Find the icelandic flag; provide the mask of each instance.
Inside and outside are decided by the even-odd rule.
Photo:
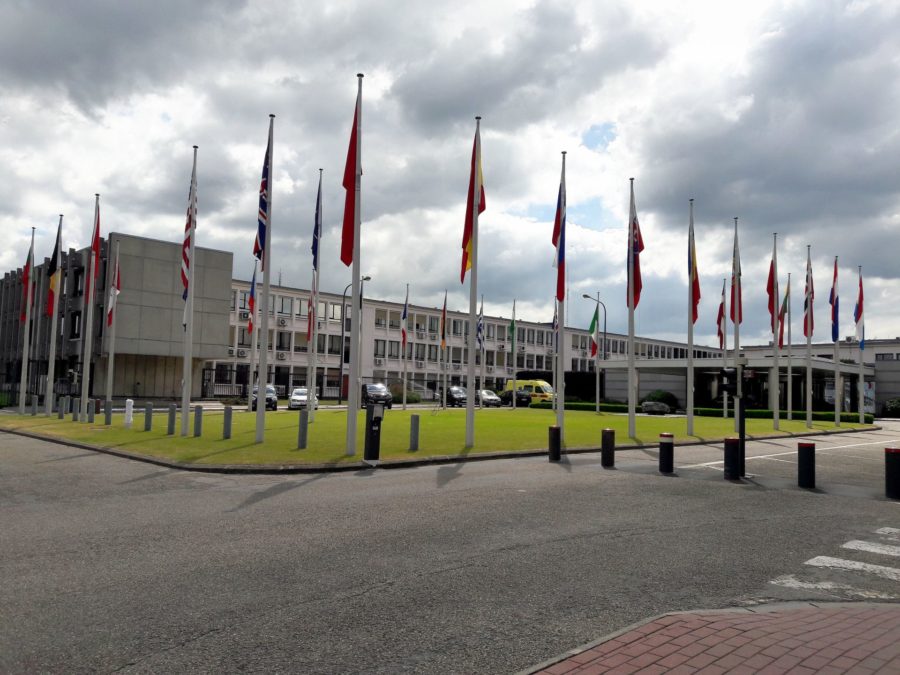
[[[859,346],[860,350],[864,350],[865,338],[864,324],[863,301],[864,296],[863,289],[863,279],[860,267],[859,280],[858,299],[854,311],[854,318],[856,325],[856,336],[859,342]]]
[[[834,264],[833,283],[829,299],[829,303],[832,307],[831,317],[832,319],[832,338],[833,342],[838,342],[839,338],[839,306],[838,283],[838,259],[836,255]]]
[[[407,342],[408,330],[408,287],[401,317],[401,338],[402,348],[405,356]]]
[[[552,237],[552,242],[556,249],[553,265],[557,270],[556,298],[561,303],[565,297],[565,239],[566,217],[566,196],[565,173],[565,154],[564,152],[562,170]]]
[[[266,269],[266,245],[267,229],[269,221],[270,173],[270,165],[273,134],[273,119],[270,117],[270,124],[268,142],[264,160],[259,195],[258,228],[252,254],[260,260],[262,270]]]
[[[256,266],[255,266],[250,288],[250,292],[248,300],[249,315],[248,324],[248,333],[252,334],[254,326],[255,309],[256,287]]]

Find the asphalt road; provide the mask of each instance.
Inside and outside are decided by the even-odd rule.
[[[796,441],[768,441],[748,444],[748,481],[738,486],[721,479],[721,447],[676,448],[677,477],[658,476],[654,451],[619,452],[615,471],[601,469],[598,455],[576,455],[556,466],[538,458],[303,476],[223,476],[175,471],[0,433],[0,670],[7,672],[63,671],[194,672],[513,672],[634,622],[665,611],[734,606],[783,599],[898,599],[900,564],[900,504],[884,500],[883,447],[900,438],[900,424],[889,423],[883,431],[818,439],[819,492],[794,489]],[[881,537],[882,550],[857,544]]]

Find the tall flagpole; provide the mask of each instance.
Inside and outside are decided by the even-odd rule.
[[[108,320],[109,327],[108,342],[108,355],[105,394],[105,400],[111,403],[114,378],[115,345],[117,306],[117,301],[113,295],[118,293],[119,263],[119,255],[120,241],[116,240],[115,262],[109,285],[110,289],[109,292],[110,306],[107,311],[110,312]]]
[[[560,229],[558,233],[557,250],[557,299],[559,303],[558,318],[559,345],[565,345],[565,314],[567,294],[565,293],[560,298],[559,276],[562,275],[562,283],[567,287],[565,260],[566,195],[565,169],[566,165],[566,151],[561,151],[562,159],[561,182],[557,213]],[[556,422],[560,432],[560,444],[565,446],[565,431],[564,427],[565,415],[565,372],[564,349],[558,349],[556,356],[558,362],[557,369],[558,390],[557,396]]]
[[[408,366],[407,346],[408,344],[408,305],[409,285],[407,282],[406,287],[406,298],[404,308],[404,312],[405,316],[403,317],[404,325],[402,326],[403,336],[402,344],[403,380],[402,385],[403,389],[402,398],[402,409],[407,410],[407,388]]]
[[[24,312],[25,320],[22,347],[22,365],[20,377],[19,400],[19,414],[25,415],[27,392],[28,374],[30,354],[30,337],[32,294],[32,280],[35,274],[34,269],[34,238],[35,228],[32,226],[32,233],[31,246],[29,252],[29,258],[26,264],[26,269],[29,273],[27,279],[23,279],[23,292],[25,305]]]
[[[266,204],[266,220],[264,250],[262,261],[263,275],[263,289],[261,297],[260,308],[261,319],[258,340],[260,346],[259,363],[259,379],[257,393],[257,402],[255,439],[256,443],[263,443],[265,431],[266,398],[268,383],[268,342],[270,275],[272,264],[271,234],[272,230],[272,198],[274,178],[274,174],[272,170],[274,149],[273,145],[274,125],[275,114],[270,114],[270,123],[268,136],[267,169],[267,175],[265,192]]]
[[[722,332],[723,330],[722,346],[723,368],[727,368],[727,329],[728,313],[726,287],[727,283],[727,278],[723,278],[722,301],[723,307]],[[723,418],[727,418],[728,414],[728,393],[723,389]]]
[[[483,314],[483,305],[484,297],[482,292],[479,316],[479,322],[481,330],[481,338],[479,346],[480,364],[480,382],[479,391],[486,389],[485,382],[485,342]],[[481,393],[479,393],[479,407],[481,408],[485,407]]]
[[[253,387],[258,383],[255,379],[255,374],[257,362],[257,344],[259,329],[258,314],[256,308],[257,304],[254,299],[254,304],[253,308],[248,308],[250,316],[248,324],[254,327],[251,333],[251,346],[250,363],[248,377],[247,412],[252,412],[252,393]],[[251,283],[251,292],[254,296],[256,292],[256,272],[258,260],[254,257],[254,271]]]
[[[181,412],[181,436],[186,437],[189,431],[190,401],[192,390],[194,295],[194,273],[196,265],[195,254],[195,246],[197,211],[197,180],[196,176],[197,154],[198,147],[193,145],[193,161],[188,210],[190,227],[188,260],[187,269],[182,272],[187,278],[187,295],[184,311],[185,318],[184,327],[185,332],[184,341]]]
[[[511,399],[512,403],[512,408],[516,409],[517,377],[517,356],[516,349],[517,331],[518,329],[516,325],[516,300],[514,299],[512,314],[512,360],[513,386]]]
[[[634,220],[636,210],[633,186],[634,178],[630,178],[631,190],[631,201],[628,231],[628,258],[627,262],[628,276],[627,302],[628,306],[628,391],[627,395],[628,413],[628,438],[636,438],[635,407],[637,403],[636,398],[635,343],[635,336],[634,311],[635,307],[634,298]]]
[[[695,253],[694,238],[694,217],[693,212],[694,200],[692,197],[689,201],[690,214],[689,219],[689,244],[688,315],[688,336],[686,389],[687,407],[687,435],[692,436],[694,432],[694,351],[693,345],[694,311],[694,271],[696,264],[694,257]]]
[[[92,243],[89,254],[89,277],[90,289],[85,298],[85,309],[86,319],[84,323],[85,337],[82,367],[81,399],[80,420],[87,421],[87,413],[90,377],[90,365],[92,361],[93,316],[95,287],[95,271],[99,263],[94,249],[92,236]],[[95,194],[95,203],[94,233],[99,237],[99,194]]]
[[[471,246],[470,257],[471,262],[470,281],[469,333],[467,339],[468,358],[467,365],[466,429],[465,448],[472,448],[475,443],[475,392],[474,388],[475,378],[475,362],[477,319],[477,290],[478,230],[481,188],[481,163],[480,116],[476,116],[475,149],[475,164],[472,168],[473,174],[472,184],[473,190],[468,199],[472,200],[471,230],[470,241]]]
[[[787,356],[787,400],[786,404],[787,408],[787,419],[792,420],[793,399],[792,386],[792,366],[791,321],[791,274],[789,271],[788,276],[788,281],[786,301],[787,303],[786,313],[787,319]]]
[[[355,168],[353,232],[352,286],[350,353],[348,399],[346,437],[346,456],[356,455],[357,420],[360,397],[360,385],[359,340],[357,336],[361,333],[360,272],[361,174],[361,98],[363,74],[358,72],[358,90],[354,120],[356,125],[354,132],[356,141],[355,154]]]
[[[734,240],[732,290],[733,294],[731,310],[734,316],[734,353],[733,357],[737,380],[737,398],[742,397],[743,380],[740,362],[740,325],[742,317],[741,275],[738,236],[738,217],[734,217]],[[734,410],[735,432],[739,430],[740,407],[736,399],[733,404]]]
[[[597,319],[595,329],[595,339],[597,347],[597,351],[595,365],[595,398],[596,414],[600,415],[600,386],[601,364],[601,357],[605,356],[606,340],[605,333],[601,343],[601,335],[599,318],[600,298],[600,293],[598,289],[597,296],[597,306],[595,309],[595,316]],[[606,319],[606,310],[604,304],[604,324]]]
[[[59,298],[62,291],[61,286],[61,229],[64,215],[60,214],[56,248],[54,253],[55,257],[56,270],[54,274],[55,278],[50,280],[51,286],[54,290],[53,306],[49,308],[51,313],[50,322],[50,341],[48,361],[47,386],[45,398],[45,414],[49,416],[52,412],[53,402],[55,394],[55,367],[57,344]]]
[[[813,314],[814,293],[811,263],[811,245],[807,245],[808,252],[805,293],[804,312],[804,332],[806,339],[806,365],[805,394],[806,427],[812,429],[812,361],[811,348],[812,336],[814,331]]]
[[[858,394],[859,424],[865,424],[865,394],[864,371],[863,354],[864,356],[864,321],[862,269],[861,265],[858,266],[859,276],[859,293],[856,312],[857,314],[857,337],[859,349],[858,380]]]
[[[318,259],[322,233],[322,185],[323,169],[320,167],[312,249],[313,257],[312,287],[310,292],[312,303],[307,319],[313,323],[308,333],[311,337],[311,343],[307,345],[308,360],[307,377],[307,404],[308,418],[310,422],[314,421],[317,398],[317,354],[318,322],[319,268]],[[341,308],[341,321],[344,321],[343,313],[345,309]],[[323,394],[326,382],[323,376]]]
[[[773,268],[774,272],[773,321],[773,365],[770,377],[770,406],[773,412],[773,429],[778,430],[780,426],[780,377],[779,356],[780,348],[779,343],[780,327],[780,317],[779,313],[780,307],[780,299],[778,277],[777,252],[777,233],[773,233]]]
[[[841,380],[839,353],[839,304],[838,279],[838,256],[835,256],[833,285],[832,288],[832,335],[834,346],[834,422],[835,426],[839,427],[841,422],[840,416],[842,404],[843,392],[843,384]]]

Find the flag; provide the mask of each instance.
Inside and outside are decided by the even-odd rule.
[[[596,332],[598,328],[599,320],[599,305],[597,305],[588,330],[590,335],[591,345],[591,357],[595,357],[598,352],[598,344],[596,340]]]
[[[317,195],[314,223],[314,231],[312,237],[311,249],[313,260],[313,270],[318,271],[318,256],[320,239],[322,231],[322,175],[320,172],[320,177]]]
[[[513,348],[515,347],[516,331],[515,310],[515,306],[516,302],[514,299],[513,312],[513,317],[508,327],[508,338],[513,344]]]
[[[717,332],[719,343],[719,348],[724,350],[726,346],[725,344],[726,334],[726,314],[725,310],[726,294],[726,282],[723,280],[722,294],[717,316]]]
[[[552,242],[557,251],[552,265],[557,269],[556,297],[559,302],[564,301],[565,293],[565,242],[566,208],[565,163],[565,156],[563,156],[563,165],[558,195],[557,205],[552,236]]]
[[[804,298],[804,337],[811,337],[814,330],[814,320],[813,311],[814,295],[813,278],[810,255],[808,250],[808,255],[806,275],[806,282]]]
[[[183,286],[183,299],[184,303],[183,314],[183,327],[186,332],[189,318],[188,313],[194,309],[189,306],[188,300],[190,287],[193,279],[192,268],[194,262],[191,258],[192,250],[192,241],[195,236],[197,211],[196,147],[195,145],[193,166],[190,183],[182,252],[181,278]]]
[[[60,285],[61,269],[61,234],[62,216],[61,216],[54,248],[46,273],[49,281],[48,286],[46,313],[48,317],[52,316],[56,293]]]
[[[691,212],[691,219],[689,231],[689,241],[688,262],[689,280],[691,297],[692,319],[692,323],[696,323],[698,316],[698,309],[701,296],[700,285],[697,263],[695,244],[693,217],[693,212]]]
[[[407,292],[401,316],[401,337],[402,349],[405,357],[408,333],[408,286],[407,288]]]
[[[447,292],[445,289],[445,298],[440,320],[440,335],[441,341],[440,345],[442,350],[446,348],[446,331],[447,309]]]
[[[99,277],[100,245],[100,224],[99,201],[99,195],[97,195],[95,210],[95,219],[91,245],[91,256],[93,257],[94,271],[93,278],[88,270],[85,275],[85,303],[90,302],[93,290],[93,280]],[[90,269],[91,261],[89,257],[88,266]]]
[[[254,271],[251,283],[248,301],[249,314],[248,327],[248,333],[252,334],[254,326],[255,309],[256,287],[256,267],[254,267]]]
[[[741,278],[741,268],[737,227],[737,223],[735,220],[735,228],[733,254],[732,268],[730,317],[733,323],[742,324],[742,289],[738,288]]]
[[[29,249],[28,255],[24,269],[22,278],[23,286],[23,300],[21,305],[20,322],[24,323],[26,320],[26,309],[32,300],[31,276],[33,263],[33,236],[32,243]]]
[[[477,320],[476,329],[476,341],[480,352],[484,347],[484,328],[483,305],[483,296]]]
[[[833,284],[829,299],[829,303],[832,308],[831,316],[832,324],[832,341],[836,343],[839,339],[839,306],[838,283],[838,259],[836,255],[834,265]]]
[[[771,259],[766,288],[768,299],[768,308],[770,315],[770,325],[771,331],[774,336],[775,330],[775,319],[778,308],[777,298],[776,265],[776,252],[773,243],[773,254]]]
[[[110,287],[107,317],[107,326],[112,326],[117,297],[120,293],[121,289],[121,283],[119,261],[117,254],[115,262],[114,282]]]
[[[252,254],[260,260],[261,269],[265,271],[266,259],[266,240],[269,217],[270,173],[270,163],[272,139],[272,127],[270,123],[270,131],[264,158],[259,195],[258,228]]]
[[[486,207],[481,160],[480,132],[477,127],[473,146],[467,199],[466,214],[462,244],[462,258],[460,279],[463,284],[467,270],[471,269],[472,244],[475,194],[478,193],[478,214],[483,213]]]
[[[863,279],[860,267],[859,280],[858,299],[854,311],[854,318],[856,325],[856,336],[859,342],[859,346],[860,350],[864,350],[865,339],[864,332],[864,324],[863,301],[864,297],[863,288]]]
[[[633,271],[633,289],[628,288],[628,294],[627,303],[636,309],[639,303],[642,287],[642,281],[640,269],[640,260],[639,255],[644,250],[644,246],[637,217],[633,185],[633,181],[631,184],[630,215],[628,237],[628,247],[629,263],[632,267]],[[633,296],[633,304],[630,303]]]
[[[785,291],[784,298],[779,311],[779,349],[784,347],[784,331],[790,294],[790,277]]]
[[[342,186],[346,190],[342,232],[341,253],[341,261],[347,266],[353,264],[356,205],[356,190],[358,177],[362,175],[361,160],[358,151],[360,130],[359,128],[361,108],[361,87],[357,97]]]

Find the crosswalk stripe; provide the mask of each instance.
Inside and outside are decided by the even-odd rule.
[[[836,569],[868,573],[891,580],[900,582],[900,569],[896,568],[837,558],[826,556],[818,556],[803,563],[815,567]]]
[[[896,546],[856,540],[851,540],[842,545],[842,548],[897,557],[900,557],[900,546]]]
[[[876,530],[875,533],[881,535],[886,536],[889,538],[897,538],[900,534],[900,529],[896,528],[888,527],[883,527]]]
[[[783,575],[772,580],[768,583],[783,587],[801,590],[815,590],[824,591],[839,596],[850,596],[869,599],[878,599],[885,600],[896,599],[896,596],[878,591],[862,589],[851,586],[830,581],[805,581],[797,578],[793,575]]]

